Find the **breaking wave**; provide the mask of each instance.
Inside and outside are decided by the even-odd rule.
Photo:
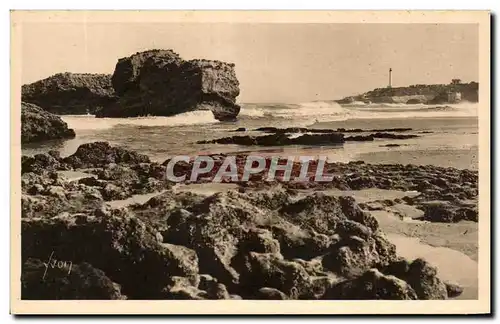
[[[249,120],[262,121],[279,120],[305,126],[320,122],[344,121],[350,119],[380,119],[403,118],[427,118],[450,117],[473,117],[478,115],[478,104],[465,102],[459,104],[437,105],[429,105],[419,104],[415,105],[397,104],[374,104],[354,103],[347,105],[340,105],[333,101],[317,101],[297,104],[243,104],[238,116],[238,120]],[[154,116],[130,118],[96,118],[92,115],[62,115],[61,118],[67,123],[69,127],[79,131],[108,129],[119,126],[140,126],[149,127],[194,125],[211,124],[218,123],[210,110],[199,110],[168,117]]]
[[[169,117],[153,116],[130,118],[96,118],[92,115],[62,115],[61,118],[67,123],[69,128],[73,128],[75,130],[91,130],[108,129],[117,126],[145,126],[149,127],[162,126],[172,126],[191,125],[217,123],[217,121],[214,117],[212,112],[208,110],[201,110],[197,111],[188,112]]]
[[[243,104],[238,118],[250,118],[254,119],[267,118],[277,118],[289,120],[297,120],[304,124],[317,122],[340,121],[351,119],[380,119],[403,118],[427,118],[450,117],[474,117],[478,115],[478,104],[465,102],[457,104],[433,105],[429,105],[419,104],[415,105],[397,104],[367,104],[360,102],[347,105],[341,105],[333,101],[317,101],[298,104],[275,104],[271,105],[259,104]]]

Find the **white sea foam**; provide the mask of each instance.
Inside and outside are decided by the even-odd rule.
[[[304,126],[320,122],[342,121],[350,119],[380,119],[403,118],[427,118],[450,117],[473,117],[478,115],[478,104],[465,102],[457,104],[434,105],[376,104],[355,103],[342,106],[333,101],[316,101],[297,104],[243,104],[238,119],[249,119],[264,120],[278,119],[291,122],[295,126]],[[67,115],[61,116],[64,121],[68,123],[69,127],[78,130],[98,130],[107,129],[121,125],[146,126],[173,126],[211,124],[218,122],[209,109],[184,113],[169,117],[154,116],[150,117],[124,118],[96,118],[91,115]]]
[[[108,129],[120,125],[147,126],[174,126],[187,125],[208,124],[217,122],[211,111],[205,110],[196,111],[188,112],[169,117],[154,116],[130,118],[96,118],[92,115],[64,115],[60,117],[67,123],[69,127],[78,130],[93,130]]]
[[[466,102],[455,104],[431,105],[418,104],[414,105],[398,104],[376,104],[354,103],[346,105],[341,105],[333,101],[316,101],[297,104],[267,105],[250,104],[252,105],[243,105],[239,115],[240,118],[279,118],[289,120],[296,120],[302,124],[309,124],[318,121],[322,122],[335,121],[341,121],[349,119],[380,119],[403,118],[426,118],[449,117],[473,117],[478,115],[478,104]]]

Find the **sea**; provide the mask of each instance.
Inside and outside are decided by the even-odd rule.
[[[288,156],[326,156],[330,161],[345,162],[362,160],[368,163],[433,165],[478,170],[478,104],[465,102],[457,104],[438,105],[368,104],[357,102],[342,106],[333,101],[316,101],[295,104],[273,103],[243,103],[236,122],[223,122],[215,120],[211,111],[193,111],[170,117],[109,118],[96,118],[92,115],[62,115],[61,118],[77,133],[74,139],[52,141],[22,145],[22,155],[32,155],[53,150],[59,150],[62,156],[72,155],[81,144],[97,141],[106,141],[113,145],[118,145],[147,155],[153,160],[160,162],[175,155],[184,155],[195,156],[200,154],[246,152],[254,154]],[[340,128],[380,129],[391,128],[413,128],[406,133],[420,135],[416,138],[403,140],[386,139],[369,142],[347,142],[342,145],[322,146],[310,146],[262,147],[214,144],[196,144],[197,141],[239,135],[262,135],[253,129],[267,126],[275,127]],[[234,132],[238,128],[245,128],[246,132]],[[396,147],[386,147],[385,144],[400,144]]]

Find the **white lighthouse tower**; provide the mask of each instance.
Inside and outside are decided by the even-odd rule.
[[[392,86],[392,68],[390,68],[389,71],[389,77],[388,88],[391,88]]]

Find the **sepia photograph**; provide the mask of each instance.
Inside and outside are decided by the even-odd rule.
[[[313,314],[485,314],[490,312],[490,13],[486,11],[351,11],[234,11],[11,11],[11,312],[15,314]]]

